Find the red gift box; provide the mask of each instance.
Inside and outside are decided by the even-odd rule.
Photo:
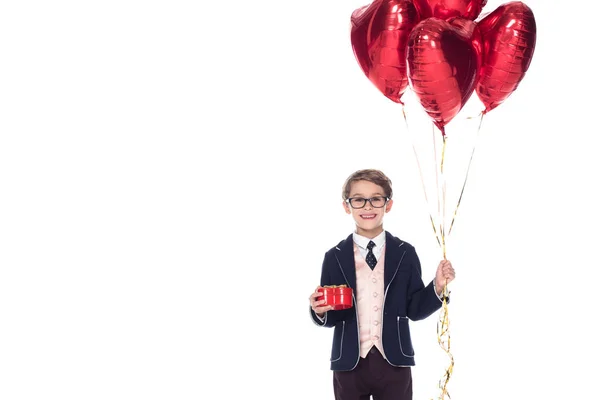
[[[352,307],[353,302],[352,295],[352,289],[344,285],[342,286],[326,286],[318,289],[318,291],[323,294],[316,299],[319,300],[325,300],[325,302],[322,306],[328,305],[332,306],[334,310],[339,310],[346,309]]]

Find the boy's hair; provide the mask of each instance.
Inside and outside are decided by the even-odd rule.
[[[350,194],[351,184],[354,182],[362,180],[371,182],[383,188],[385,196],[391,199],[393,194],[391,185],[392,183],[390,179],[382,172],[378,170],[374,169],[364,169],[355,172],[348,177],[345,182],[343,186],[342,192],[342,196],[343,200],[347,200]]]

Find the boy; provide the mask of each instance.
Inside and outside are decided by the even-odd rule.
[[[383,229],[384,214],[390,211],[393,204],[391,182],[381,171],[369,169],[358,171],[349,176],[343,187],[343,205],[346,213],[351,214],[356,224],[355,232],[326,253],[323,262],[320,286],[309,296],[312,320],[319,326],[335,327],[330,361],[333,374],[335,400],[368,400],[372,394],[374,400],[412,400],[412,383],[411,366],[415,365],[408,320],[423,320],[441,307],[443,287],[454,279],[455,273],[450,261],[443,260],[439,263],[434,281],[425,286],[422,280],[420,262],[413,246],[393,236]],[[345,310],[332,310],[331,306],[324,306],[322,300],[317,301],[318,289],[323,286],[345,284],[353,289],[353,307]]]

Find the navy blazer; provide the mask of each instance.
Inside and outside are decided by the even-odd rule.
[[[409,331],[409,319],[415,321],[425,319],[441,307],[442,303],[435,292],[433,282],[426,286],[423,284],[420,262],[414,247],[386,231],[384,274],[384,285],[385,289],[383,304],[382,343],[386,359],[392,366],[414,366],[414,352]],[[353,307],[343,310],[334,310],[326,312],[323,323],[310,309],[313,321],[319,326],[334,327],[331,357],[331,370],[344,371],[355,369],[360,357],[360,347],[358,321],[355,292],[356,288],[356,271],[353,246],[353,234],[325,253],[323,264],[320,286],[345,284],[353,289]]]

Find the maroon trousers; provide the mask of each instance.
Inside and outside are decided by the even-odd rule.
[[[334,392],[336,400],[369,400],[372,394],[374,400],[412,400],[412,376],[410,367],[395,367],[389,364],[374,346],[370,351],[366,358],[360,358],[359,362],[355,369],[350,371],[334,371],[333,376]]]

